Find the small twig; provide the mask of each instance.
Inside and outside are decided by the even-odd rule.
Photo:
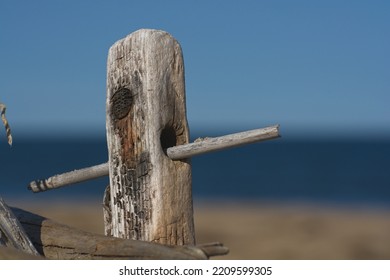
[[[229,253],[229,249],[227,247],[223,246],[223,244],[219,242],[213,242],[211,243],[202,244],[195,246],[198,248],[202,250],[208,258],[215,256],[219,256],[228,254]]]
[[[8,122],[5,116],[6,108],[6,106],[2,103],[0,103],[0,113],[2,121],[5,127],[7,137],[9,145],[12,146],[12,139],[11,130]]]

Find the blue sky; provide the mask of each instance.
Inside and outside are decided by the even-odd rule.
[[[390,1],[380,1],[186,1],[0,1],[0,100],[8,106],[7,112],[15,138],[19,135],[64,134],[105,134],[105,90],[106,60],[109,47],[116,41],[141,28],[161,29],[171,33],[182,45],[185,63],[188,121],[192,129],[242,130],[280,123],[283,135],[319,135],[335,132],[339,134],[358,133],[367,135],[382,134],[390,135]]]

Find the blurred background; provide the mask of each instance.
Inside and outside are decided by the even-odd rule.
[[[192,139],[202,136],[216,136],[280,123],[282,138],[262,143],[197,157],[192,161],[195,214],[199,240],[206,242],[220,240],[231,246],[231,258],[390,258],[390,226],[389,222],[390,182],[390,55],[390,2],[384,1],[103,1],[0,1],[0,101],[7,105],[7,116],[11,125],[14,142],[12,147],[7,146],[4,130],[0,131],[0,196],[14,204],[84,228],[88,217],[77,222],[68,204],[86,204],[100,208],[103,191],[109,180],[105,178],[41,194],[31,194],[25,186],[32,180],[108,161],[105,131],[106,62],[108,50],[116,41],[141,28],[161,29],[170,33],[181,43],[185,64],[188,120]],[[101,231],[101,213],[84,209],[84,213],[95,213],[97,223],[88,230]]]

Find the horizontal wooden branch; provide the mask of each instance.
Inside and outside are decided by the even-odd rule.
[[[61,187],[89,180],[94,179],[105,176],[108,176],[108,163],[104,163],[95,166],[89,167],[68,172],[61,174],[55,175],[47,179],[41,180],[37,180],[33,181],[29,184],[28,189],[34,192],[40,192]]]
[[[208,137],[204,138],[200,138],[193,143],[172,147],[167,149],[167,156],[173,160],[178,160],[188,158],[199,155],[212,152],[244,145],[257,142],[268,140],[280,137],[279,132],[279,125],[270,126],[270,127],[252,130],[223,136],[210,138]]]
[[[167,149],[167,156],[173,160],[180,160],[203,154],[252,143],[273,139],[280,137],[279,130],[279,125],[269,127],[242,132],[218,137],[208,138],[210,137],[200,138],[193,143],[175,146]],[[59,188],[68,185],[78,183],[84,181],[93,179],[104,176],[108,176],[109,172],[108,162],[99,165],[85,168],[53,176],[47,179],[41,180],[37,180],[30,182],[28,189],[34,192],[39,192]]]
[[[111,237],[87,232],[57,223],[51,220],[40,216],[17,208],[12,209],[37,249],[44,258],[65,260],[68,259],[167,259],[207,259],[212,256],[228,254],[228,249],[219,243],[214,243],[195,246],[166,246],[149,242]],[[26,256],[22,255],[23,259]]]

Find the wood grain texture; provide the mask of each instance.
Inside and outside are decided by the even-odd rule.
[[[31,241],[27,235],[12,211],[0,196],[0,246],[8,247],[16,249],[28,254],[36,255],[40,255],[39,254],[33,245]]]
[[[191,157],[198,155],[212,152],[234,147],[242,146],[243,145],[267,140],[274,139],[280,137],[279,132],[279,125],[269,127],[247,131],[216,137],[199,139],[193,143],[188,144],[170,148],[167,149],[167,156],[173,160],[178,160]]]
[[[116,237],[135,239],[173,245],[195,244],[191,186],[191,168],[189,160],[173,161],[164,154],[167,148],[188,143],[189,133],[186,115],[184,73],[184,66],[180,44],[170,35],[164,31],[142,29],[117,42],[110,48],[107,63],[107,79],[106,122],[109,157],[109,166],[110,186],[108,203],[105,207],[110,216],[106,218],[106,232]]]
[[[103,164],[76,170],[56,175],[53,176],[46,179],[39,180],[35,180],[29,183],[28,189],[34,192],[41,192],[62,187],[73,184],[97,178],[108,175],[108,163],[103,163]]]
[[[40,216],[21,209],[13,208],[13,211],[19,220],[28,235],[42,256],[48,259],[58,259],[62,260],[79,259],[185,259],[207,259],[210,257],[228,253],[228,249],[220,243],[213,243],[196,246],[167,246],[155,243],[111,237],[87,232],[61,224]],[[20,254],[17,251],[10,259],[35,258],[32,255]],[[2,252],[0,249],[0,258],[2,258]]]

